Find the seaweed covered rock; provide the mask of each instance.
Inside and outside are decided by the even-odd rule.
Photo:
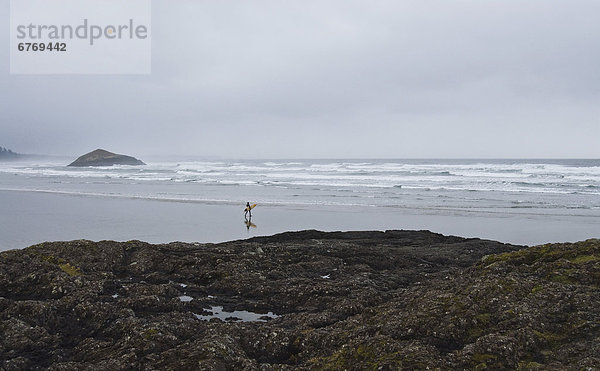
[[[567,368],[594,367],[599,364],[600,324],[600,240],[591,240],[574,244],[557,244],[527,248],[483,240],[444,236],[426,231],[334,232],[305,231],[217,244],[172,243],[154,246],[143,242],[83,241],[44,243],[24,249],[0,253],[0,369],[132,369],[319,369],[512,368]]]
[[[312,360],[316,366],[342,368],[382,366],[413,368],[437,367],[447,369],[481,368],[502,369],[530,369],[540,367],[546,369],[595,369],[600,361],[600,240],[590,240],[573,244],[553,244],[533,247],[513,252],[487,256],[470,268],[412,286],[399,297],[358,317],[355,324],[342,323],[339,330],[325,336],[341,336],[348,340],[334,354]]]

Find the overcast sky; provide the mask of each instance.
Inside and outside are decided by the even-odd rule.
[[[188,155],[239,158],[600,158],[600,1],[504,0],[331,1],[327,0],[278,1],[154,0],[152,24],[152,75],[143,76],[18,76],[9,74],[9,28],[0,26],[0,145],[24,153],[78,155],[99,147],[132,155]],[[9,21],[9,1],[0,2],[2,24]]]

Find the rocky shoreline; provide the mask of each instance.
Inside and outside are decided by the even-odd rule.
[[[20,159],[24,157],[22,154],[16,153],[9,149],[0,146],[0,161],[7,161],[16,160]]]
[[[334,232],[303,231],[217,244],[175,243],[156,245],[140,242],[88,241],[52,242],[0,253],[0,369],[92,369],[105,370],[140,369],[414,369],[434,368],[453,369],[491,368],[496,369],[596,369],[600,363],[600,240],[590,240],[572,244],[557,244],[532,247],[516,246],[492,241],[445,236],[426,231]]]

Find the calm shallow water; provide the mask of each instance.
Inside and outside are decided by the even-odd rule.
[[[195,317],[200,320],[208,321],[216,318],[222,321],[233,320],[239,320],[243,322],[265,322],[270,319],[274,319],[280,317],[272,312],[269,312],[264,314],[246,311],[236,311],[230,312],[224,311],[222,306],[213,306],[206,310],[212,314],[204,315],[194,314]]]
[[[600,161],[596,160],[423,160],[419,160],[215,161],[182,161],[155,161],[144,167],[68,168],[65,161],[0,163],[0,204],[3,208],[0,218],[0,249],[19,248],[45,240],[86,239],[139,239],[151,242],[166,242],[176,240],[214,242],[309,228],[325,230],[378,229],[430,229],[441,233],[488,238],[523,244],[586,239],[600,236]],[[244,224],[242,209],[246,201],[258,203],[250,229]]]

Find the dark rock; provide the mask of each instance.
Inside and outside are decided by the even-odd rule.
[[[143,162],[133,157],[124,155],[117,154],[101,149],[97,149],[78,158],[68,166],[80,167],[95,166],[131,165],[146,165]]]
[[[557,244],[527,248],[483,240],[444,236],[425,231],[402,231],[331,233],[306,231],[218,244],[175,244],[151,245],[143,242],[81,241],[45,243],[24,249],[0,253],[0,369],[310,369],[471,369],[475,368],[508,369],[594,369],[600,362],[600,240],[591,240],[573,244]],[[215,305],[223,308],[222,312],[247,311],[260,320],[251,322],[229,315],[226,320],[198,318],[211,314]]]
[[[9,149],[2,147],[0,147],[0,161],[15,160],[17,160],[23,157],[23,155],[16,153]]]

